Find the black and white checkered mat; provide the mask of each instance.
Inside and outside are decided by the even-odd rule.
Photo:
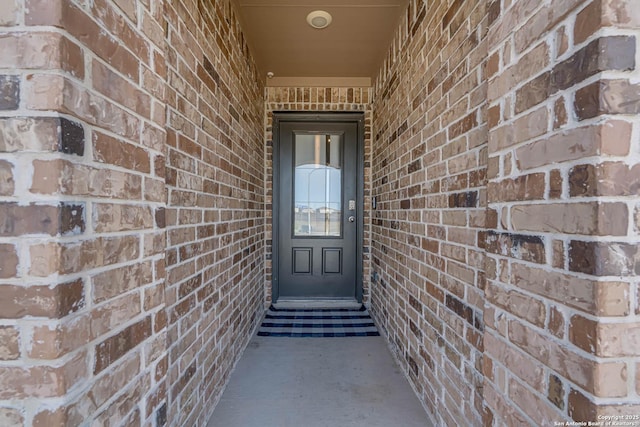
[[[271,305],[258,331],[258,336],[291,337],[343,337],[366,336],[380,336],[368,312],[364,306],[352,309],[276,309]]]

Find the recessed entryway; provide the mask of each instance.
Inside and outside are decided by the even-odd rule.
[[[274,205],[273,209],[274,243],[274,262],[273,291],[274,301],[281,299],[340,299],[362,302],[362,279],[363,177],[363,114],[303,114],[279,113],[274,116]]]

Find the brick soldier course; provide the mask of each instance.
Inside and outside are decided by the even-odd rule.
[[[124,425],[205,425],[238,359],[271,299],[272,111],[359,111],[365,114],[365,166],[364,299],[412,386],[438,425],[552,425],[554,421],[595,421],[605,416],[640,415],[640,310],[638,236],[640,232],[640,9],[633,0],[551,0],[433,1],[411,0],[371,87],[265,87],[264,71],[256,68],[234,8],[227,0],[0,0],[0,426]]]

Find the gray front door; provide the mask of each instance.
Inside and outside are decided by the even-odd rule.
[[[304,298],[356,298],[358,227],[359,223],[358,182],[358,124],[354,122],[341,123],[323,122],[282,122],[279,129],[279,158],[278,219],[278,247],[279,297],[287,299]]]

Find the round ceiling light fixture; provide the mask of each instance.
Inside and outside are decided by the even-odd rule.
[[[330,25],[332,21],[332,16],[328,12],[320,10],[316,10],[308,14],[306,19],[309,25],[314,28],[319,29],[323,29]]]

